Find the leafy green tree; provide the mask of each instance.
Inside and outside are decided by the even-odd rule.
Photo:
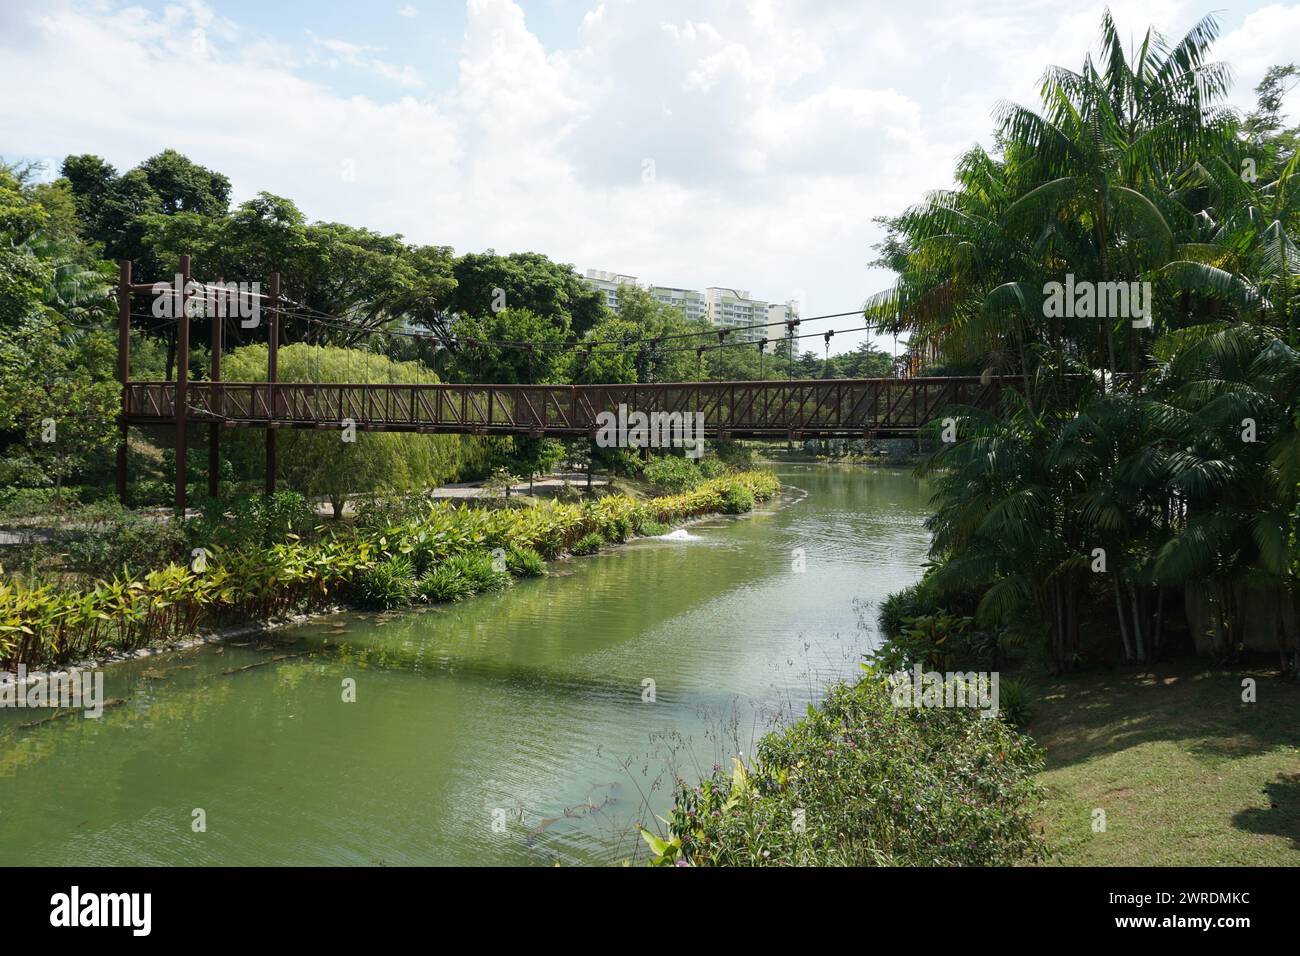
[[[69,155],[61,165],[61,176],[68,181],[74,196],[79,217],[87,229],[92,229],[97,220],[99,209],[106,197],[110,186],[117,177],[116,169],[101,158],[92,154]]]
[[[832,363],[836,373],[826,377],[871,378],[891,377],[893,370],[893,357],[878,348],[873,342],[867,341],[860,344],[854,351],[835,357]]]
[[[230,184],[226,177],[191,161],[174,150],[165,150],[119,176],[114,168],[97,156],[86,154],[66,157],[61,170],[72,189],[84,239],[101,243],[105,256],[111,260],[130,259],[135,263],[139,275],[163,276],[162,269],[174,269],[174,262],[165,263],[153,256],[144,241],[146,231],[145,216],[189,213],[205,217],[223,216],[228,208]]]
[[[571,266],[554,262],[544,255],[531,252],[499,255],[490,250],[483,253],[467,253],[456,260],[453,269],[456,287],[448,302],[448,310],[463,316],[481,319],[503,308],[527,310],[561,328],[581,336],[606,313],[603,294],[584,283]]]
[[[409,245],[400,237],[334,223],[310,223],[291,201],[265,192],[239,206],[229,216],[209,217],[195,213],[144,216],[145,244],[155,259],[174,263],[183,251],[193,254],[195,273],[208,278],[264,283],[272,271],[282,272],[282,293],[290,301],[282,315],[280,340],[352,346],[375,341],[392,357],[422,357],[430,364],[440,360],[432,345],[421,351],[410,348],[411,339],[389,334],[389,330],[422,326],[449,337],[450,317],[442,307],[455,282],[451,274],[451,250],[446,247]],[[233,321],[226,326],[227,340],[234,346],[266,340],[266,324],[247,329]],[[192,338],[204,342],[210,334],[209,319],[197,318],[192,321]],[[160,334],[171,337],[171,323],[159,326]]]
[[[568,372],[571,381],[580,384],[630,384],[636,382],[638,373],[634,344],[642,331],[632,321],[611,315],[599,321],[575,347]]]
[[[705,321],[688,321],[679,309],[656,300],[646,289],[627,285],[620,291],[618,320],[636,331],[627,343],[628,355],[636,369],[637,381],[646,382],[692,381],[696,376],[700,363],[693,349],[710,341],[710,334],[694,336],[690,333],[712,333],[712,327]]]
[[[228,209],[231,185],[227,177],[193,162],[175,150],[165,149],[160,153],[147,159],[137,167],[143,174],[159,200],[162,213],[171,215],[183,212],[191,212],[210,217],[223,216]]]
[[[116,415],[120,409],[120,388],[116,380],[116,340],[110,333],[63,329],[51,315],[37,312],[15,327],[0,328],[0,445],[4,452],[0,469],[1,483],[34,486],[54,486],[57,493],[72,476],[103,480],[117,439]]]
[[[1300,67],[1293,63],[1271,66],[1255,89],[1258,104],[1243,123],[1243,132],[1250,144],[1262,153],[1262,162],[1257,160],[1254,174],[1257,178],[1266,180],[1280,173],[1295,153],[1300,139],[1300,125],[1285,129],[1284,97],[1300,83]]]
[[[539,384],[560,382],[567,367],[567,328],[525,309],[506,308],[477,317],[461,317],[452,324],[452,331],[457,341],[457,350],[448,371],[455,381],[500,384]]]
[[[1181,592],[1209,601],[1216,648],[1226,655],[1239,644],[1247,590],[1265,588],[1283,604],[1294,599],[1296,486],[1300,478],[1300,364],[1294,303],[1298,270],[1294,151],[1284,139],[1279,93],[1294,71],[1279,67],[1260,85],[1260,106],[1240,132],[1223,104],[1228,68],[1209,59],[1218,22],[1206,17],[1175,44],[1150,30],[1128,55],[1108,14],[1102,19],[1101,57],[1077,71],[1049,68],[1042,85],[1043,109],[1002,106],[996,155],[973,149],[959,162],[956,186],[887,221],[881,261],[900,273],[895,286],[867,301],[866,313],[884,332],[905,335],[914,354],[949,368],[969,363],[1000,374],[1024,375],[1025,393],[996,415],[958,408],[938,412],[961,423],[955,441],[941,443],[922,469],[936,480],[935,582],[950,594],[983,588],[980,617],[1040,637],[1050,665],[1065,669],[1077,659],[1081,615],[1109,591],[1126,659],[1146,661],[1160,651],[1163,622]],[[1085,282],[1149,282],[1153,330],[1142,331],[1126,315],[1066,316],[1044,310],[1045,284],[1069,276]],[[1090,565],[1102,553],[1105,575]]]
[[[108,299],[106,271],[68,231],[69,202],[65,192],[29,182],[29,171],[0,166],[0,452],[0,480],[15,484],[52,485],[59,489],[70,477],[97,477],[103,473],[104,452],[115,436],[120,391],[115,381],[115,348],[112,335],[92,328],[103,316]]]
[[[335,518],[340,517],[347,496],[385,491],[423,491],[468,472],[481,471],[495,454],[496,443],[470,437],[338,430],[283,430],[279,436],[280,475],[288,488],[311,498],[323,498],[331,504]],[[282,382],[348,383],[357,381],[359,368],[366,365],[373,380],[397,383],[435,383],[438,377],[413,363],[396,363],[383,356],[328,346],[314,346],[298,343],[279,349],[278,375]],[[264,460],[263,433],[233,428],[225,444],[238,476],[251,481],[261,475]],[[232,381],[266,381],[267,348],[256,343],[234,351],[225,360],[226,377]]]

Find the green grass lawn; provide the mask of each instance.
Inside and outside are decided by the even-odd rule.
[[[1155,665],[1146,671],[1118,670],[1039,682],[1029,732],[1047,751],[1047,767],[1040,777],[1048,797],[1040,815],[1052,864],[1074,865],[1300,865],[1300,685],[1282,683],[1265,668],[1217,669],[1190,661]],[[1242,679],[1256,680],[1256,703],[1242,703]],[[1105,810],[1105,832],[1094,832],[1093,816],[1095,809]]]

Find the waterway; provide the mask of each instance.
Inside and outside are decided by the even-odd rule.
[[[255,638],[197,647],[106,667],[106,697],[122,700],[97,719],[24,710],[0,711],[0,864],[228,865],[233,864],[613,864],[645,857],[633,824],[666,812],[675,776],[694,780],[752,748],[765,729],[798,715],[836,679],[852,678],[874,639],[875,604],[919,577],[927,546],[925,489],[904,470],[782,465],[783,495],[752,514],[696,522],[664,538],[638,540],[595,556],[554,562],[548,576],[449,606],[383,615],[351,613]]]

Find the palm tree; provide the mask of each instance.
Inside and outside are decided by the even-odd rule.
[[[1030,608],[1046,636],[1053,667],[1066,666],[1077,649],[1079,601],[1099,579],[1085,575],[1090,555],[1103,552],[1126,658],[1146,661],[1159,652],[1165,598],[1170,589],[1196,586],[1212,596],[1218,646],[1234,646],[1242,627],[1239,598],[1246,584],[1267,584],[1289,601],[1294,579],[1288,547],[1300,478],[1300,365],[1294,309],[1297,268],[1295,155],[1258,185],[1240,174],[1245,150],[1234,115],[1221,104],[1230,78],[1228,67],[1209,60],[1218,20],[1207,16],[1174,45],[1152,30],[1127,54],[1109,12],[1102,18],[1101,55],[1077,72],[1052,67],[1043,77],[1041,111],[1006,103],[998,108],[1000,154],[971,150],[959,162],[956,189],[936,193],[888,224],[881,262],[899,271],[896,285],[867,301],[865,312],[882,331],[908,335],[910,344],[1024,376],[1026,394],[995,417],[960,408],[939,413],[962,418],[960,439],[939,449],[919,470],[937,480],[934,548],[941,587],[986,586],[980,614],[1005,621]],[[1043,315],[1044,284],[1072,274],[1085,282],[1148,281],[1156,293],[1156,339],[1150,341],[1120,315],[1097,320]],[[1129,385],[1115,388],[1120,346],[1128,348]],[[1066,373],[1082,371],[1100,387],[1066,387]]]
[[[986,588],[975,615],[982,622],[1029,628],[1045,639],[1050,669],[1060,672],[1072,663],[1078,654],[1080,600],[1086,589],[1086,542],[1075,501],[1085,476],[1069,462],[1062,468],[1053,453],[1067,419],[1059,413],[1036,411],[1025,397],[1010,391],[1004,393],[1007,406],[999,415],[972,408],[948,410],[961,416],[957,441],[942,443],[916,470],[934,481],[936,514],[927,523],[933,533],[932,554],[939,559],[933,581],[939,592]]]

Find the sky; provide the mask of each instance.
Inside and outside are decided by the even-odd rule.
[[[95,152],[123,171],[169,146],[230,177],[236,203],[265,190],[292,199],[310,219],[343,222],[463,251],[538,251],[583,270],[595,267],[674,287],[733,287],[770,301],[799,300],[804,316],[852,310],[891,282],[891,273],[870,266],[882,232],[874,217],[895,214],[951,181],[955,159],[976,143],[990,146],[993,109],[1004,99],[1035,106],[1037,83],[1048,63],[1077,68],[1096,41],[1104,4],[1069,0],[966,3],[581,0],[371,0],[367,4],[253,0],[123,3],[106,0],[0,0],[0,159],[45,161],[53,175],[65,154]],[[1119,27],[1137,43],[1149,25],[1175,40],[1208,11],[1222,17],[1216,56],[1234,67],[1233,105],[1249,110],[1255,85],[1270,65],[1300,60],[1300,4],[1199,5],[1170,0],[1110,3]],[[862,335],[837,336],[834,352],[854,345]],[[1285,105],[1300,117],[1300,90]],[[847,327],[841,319],[805,329]]]

